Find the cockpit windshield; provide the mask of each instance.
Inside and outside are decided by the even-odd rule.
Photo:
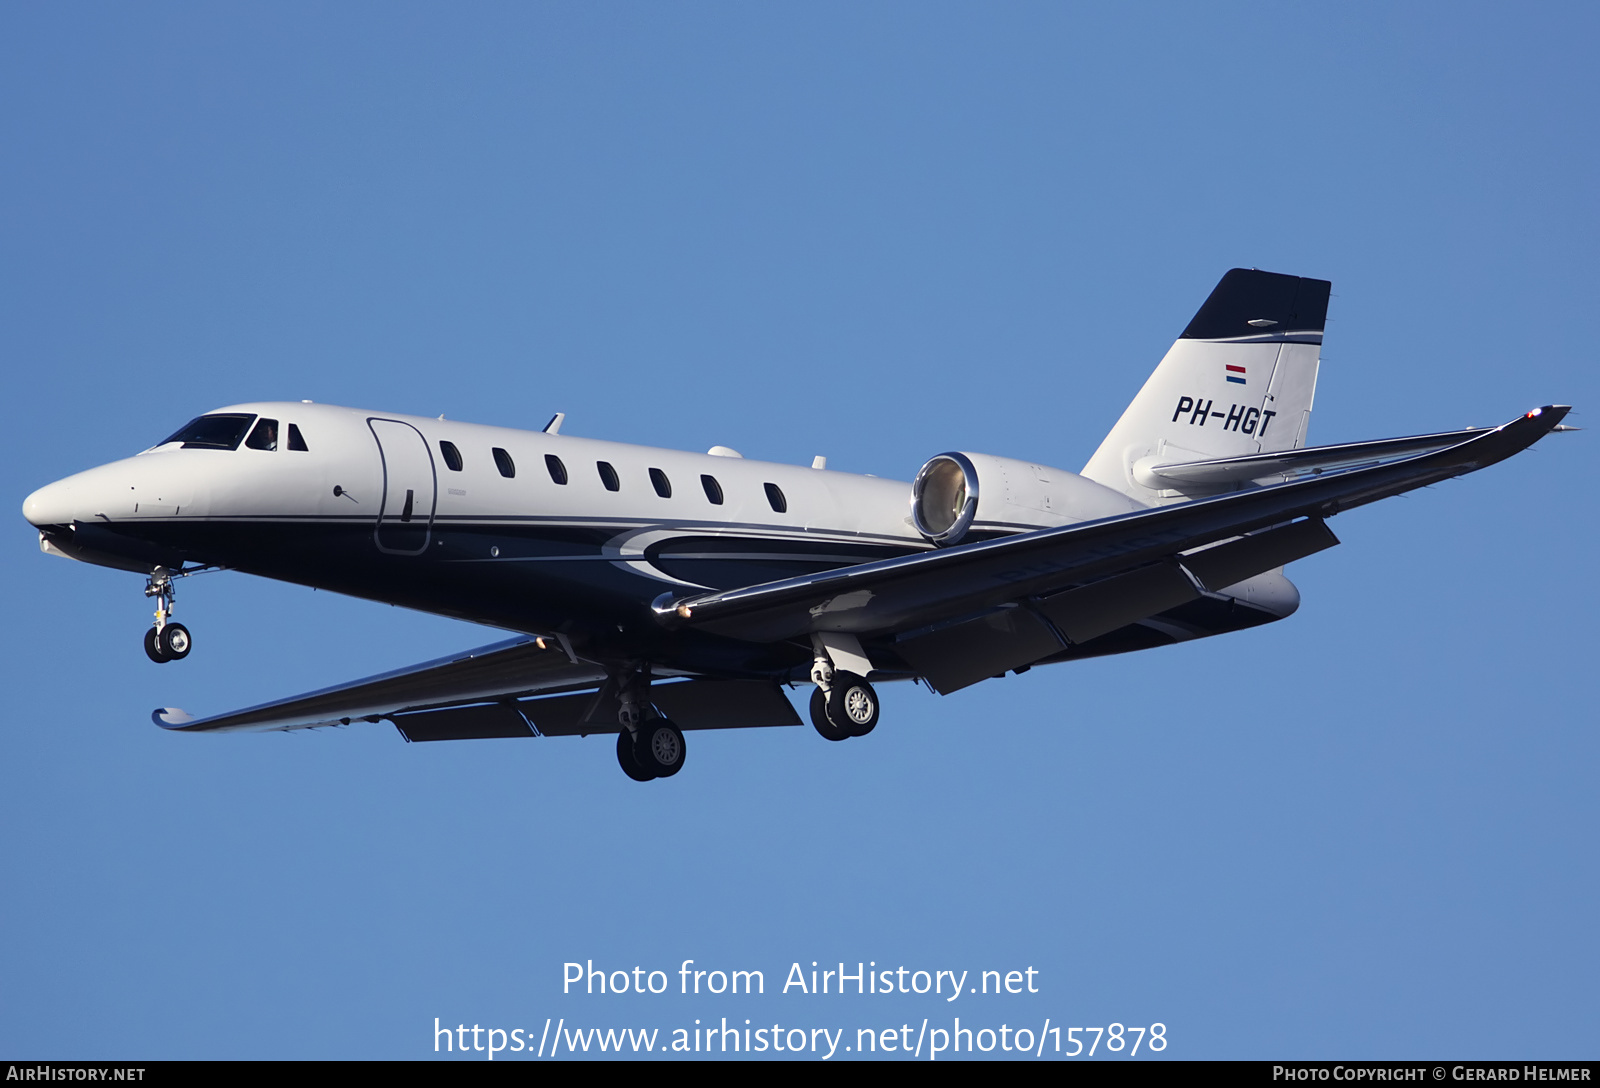
[[[161,443],[181,442],[184,448],[236,450],[256,416],[251,414],[222,413],[198,417],[187,424]]]
[[[246,442],[247,448],[267,451],[275,451],[278,447],[278,421],[274,419],[263,418],[256,425]]]

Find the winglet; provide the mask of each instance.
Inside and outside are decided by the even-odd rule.
[[[152,720],[156,724],[169,729],[180,728],[185,725],[196,720],[192,715],[180,708],[158,708],[152,712]]]

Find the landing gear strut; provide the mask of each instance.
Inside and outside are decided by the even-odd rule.
[[[618,762],[625,774],[636,782],[674,776],[682,768],[686,753],[686,743],[682,732],[670,721],[658,715],[648,701],[649,677],[646,668],[638,667],[617,679],[620,729],[617,745]]]
[[[154,626],[146,631],[143,642],[146,655],[157,664],[185,658],[192,647],[192,636],[182,624],[168,621],[174,609],[175,591],[172,573],[167,567],[155,567],[144,591],[146,597],[157,598]]]

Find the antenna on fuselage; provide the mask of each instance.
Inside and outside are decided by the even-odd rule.
[[[558,435],[561,427],[566,417],[565,412],[557,412],[550,420],[543,429],[543,433],[554,435]]]

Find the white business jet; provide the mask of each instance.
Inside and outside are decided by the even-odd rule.
[[[66,478],[29,495],[23,509],[47,553],[140,573],[158,607],[143,646],[156,663],[186,658],[194,640],[172,614],[175,581],[203,570],[231,569],[523,632],[523,636],[378,676],[234,712],[198,718],[172,707],[155,711],[156,723],[179,732],[286,730],[389,720],[408,741],[616,733],[621,768],[638,781],[675,775],[685,763],[684,730],[800,724],[781,686],[809,681],[811,723],[830,741],[869,734],[880,712],[872,681],[919,680],[940,694],[1038,665],[1171,644],[1275,621],[1294,613],[1300,596],[1281,568],[1339,542],[1324,522],[1337,512],[1487,467],[1560,428],[1567,406],[1538,407],[1502,426],[1324,447],[1305,447],[1330,286],[1326,281],[1235,268],[1225,275],[1081,472],[966,451],[936,455],[907,483],[747,459],[720,445],[701,455],[562,435],[560,414],[540,433],[299,402],[238,404],[201,415],[144,453]]]

